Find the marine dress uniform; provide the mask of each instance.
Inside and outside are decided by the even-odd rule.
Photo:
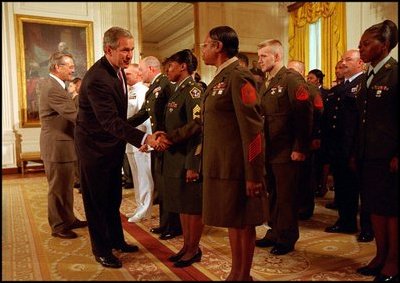
[[[247,225],[260,225],[266,221],[266,212],[267,206],[266,192],[262,191],[259,197],[246,197],[246,181],[263,182],[265,177],[264,152],[263,122],[259,107],[259,98],[256,91],[256,84],[252,75],[249,71],[239,65],[238,58],[234,57],[226,61],[207,88],[202,105],[203,138],[202,147],[203,200],[203,224],[220,227],[230,227],[241,228]]]
[[[202,192],[200,183],[186,183],[186,171],[189,169],[200,172],[200,153],[196,154],[196,150],[201,141],[200,130],[185,140],[178,143],[173,143],[164,153],[162,173],[165,192],[164,204],[167,211],[178,213],[191,214],[201,214],[202,208]],[[177,86],[175,91],[168,100],[165,117],[165,131],[169,134],[183,128],[190,123],[194,123],[194,120],[200,118],[200,107],[202,92],[201,88],[195,82],[190,75]]]
[[[295,244],[299,237],[298,216],[298,193],[299,171],[300,162],[291,160],[291,153],[294,151],[306,154],[309,150],[312,125],[313,106],[309,96],[307,84],[300,74],[283,66],[272,79],[268,86],[263,85],[260,91],[262,112],[265,117],[265,125],[264,125],[266,149],[267,187],[269,194],[270,219],[268,223],[271,228],[267,232],[264,238],[256,241],[256,245],[261,247],[274,246],[271,252],[278,255],[285,254],[294,249]]]

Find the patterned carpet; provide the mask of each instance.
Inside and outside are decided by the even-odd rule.
[[[152,218],[138,224],[128,223],[124,214],[134,210],[134,189],[125,190],[121,210],[126,241],[139,245],[140,252],[132,254],[116,254],[123,261],[123,269],[106,269],[96,262],[91,252],[87,227],[75,230],[79,235],[78,239],[66,240],[52,237],[47,220],[47,183],[43,174],[31,174],[29,178],[3,178],[2,185],[2,280],[23,281],[61,281],[66,280],[77,281],[218,281],[226,278],[230,270],[230,255],[229,242],[226,229],[205,226],[201,242],[203,256],[202,261],[184,269],[174,268],[171,262],[167,261],[167,257],[179,250],[183,240],[181,236],[167,241],[160,241],[157,236],[147,231],[158,224],[158,207],[154,205]],[[357,243],[355,235],[331,234],[323,232],[324,227],[335,223],[337,211],[325,209],[324,204],[333,197],[330,191],[325,198],[318,201],[314,216],[309,221],[300,221],[300,238],[296,245],[295,251],[283,256],[274,256],[269,253],[270,248],[256,248],[251,275],[255,281],[370,281],[374,278],[359,275],[355,272],[357,268],[369,262],[375,253],[375,243]],[[81,219],[85,218],[81,195],[74,189],[75,205],[75,213]],[[267,228],[260,225],[257,229],[257,237],[263,237]]]

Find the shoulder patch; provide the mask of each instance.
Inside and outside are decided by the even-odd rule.
[[[242,102],[247,105],[248,104],[253,104],[256,102],[257,98],[257,92],[254,86],[253,86],[248,82],[246,82],[241,88],[241,94]]]
[[[198,87],[194,87],[190,90],[190,94],[193,99],[198,98],[200,98],[201,93],[200,89],[196,88]]]
[[[300,85],[297,89],[295,94],[296,100],[304,101],[309,99],[309,93],[307,89],[306,89],[304,85]]]
[[[322,109],[323,107],[323,102],[321,97],[322,96],[318,94],[318,95],[315,96],[313,102],[314,108],[317,109]]]

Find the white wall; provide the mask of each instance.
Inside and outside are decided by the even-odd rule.
[[[360,38],[364,30],[373,25],[381,22],[387,19],[391,20],[398,25],[398,2],[347,2],[346,5],[347,36],[347,49],[351,49],[358,48]],[[392,50],[391,56],[397,60],[398,60],[398,44],[397,47]]]

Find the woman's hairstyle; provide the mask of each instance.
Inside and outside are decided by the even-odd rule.
[[[186,63],[187,67],[188,73],[191,74],[197,69],[198,63],[197,59],[193,53],[189,49],[185,49],[178,52],[177,52],[166,59],[169,62],[177,62],[180,64]]]
[[[311,70],[307,73],[310,73],[314,74],[317,78],[320,84],[323,85],[323,80],[324,76],[325,76],[321,70],[317,69],[312,69],[314,70]]]
[[[398,41],[398,29],[396,25],[393,21],[389,20],[386,20],[382,22],[374,25],[366,29],[364,33],[371,33],[373,36],[375,38],[384,44],[387,42],[389,43],[389,52],[397,45]]]
[[[219,26],[210,30],[209,35],[211,39],[222,42],[223,46],[222,51],[227,54],[228,58],[231,58],[237,55],[239,47],[239,41],[238,36],[235,30],[228,26]]]

